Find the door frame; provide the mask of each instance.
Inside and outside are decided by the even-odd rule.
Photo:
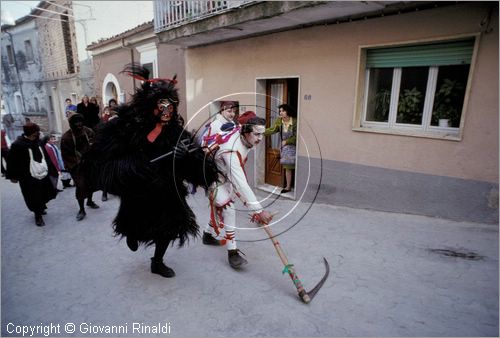
[[[301,77],[298,75],[276,76],[271,75],[264,77],[255,77],[255,97],[256,101],[255,104],[257,115],[264,118],[266,117],[266,96],[267,82],[268,80],[293,79],[297,79],[297,135],[299,135],[301,112],[300,106],[301,100]],[[257,147],[255,152],[254,163],[254,171],[256,187],[257,189],[276,194],[280,194],[281,188],[270,185],[265,182],[265,161],[260,161],[258,160],[266,157],[266,146]],[[282,195],[283,198],[287,198],[295,200],[297,196],[297,180],[300,169],[299,163],[300,143],[300,138],[297,139],[296,167],[294,171],[294,177],[295,187],[292,193],[287,193],[288,196]]]

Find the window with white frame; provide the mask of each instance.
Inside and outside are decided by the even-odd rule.
[[[468,39],[384,48],[366,48],[366,67],[363,112],[361,122],[361,127],[413,132],[458,134],[464,108],[464,102],[475,40],[469,37]]]
[[[140,54],[140,63],[146,68],[150,71],[150,78],[154,78],[158,77],[157,51],[157,47],[155,42],[151,42],[140,46],[137,46],[136,49]]]

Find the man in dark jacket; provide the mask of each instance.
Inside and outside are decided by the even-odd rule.
[[[93,209],[100,208],[93,200],[93,192],[95,191],[89,184],[81,172],[81,166],[82,156],[89,150],[94,138],[94,131],[84,125],[84,117],[78,113],[71,116],[69,120],[70,129],[63,134],[61,138],[61,152],[65,167],[70,173],[76,187],[75,195],[79,205],[79,211],[76,218],[79,221],[83,220],[86,215],[84,204],[85,198],[87,198],[87,206]]]
[[[45,224],[42,215],[45,214],[46,203],[56,197],[57,191],[54,187],[49,178],[50,174],[57,174],[57,170],[48,159],[48,155],[43,147],[40,147],[39,143],[40,129],[38,125],[34,123],[27,123],[23,128],[24,134],[20,136],[12,143],[7,160],[7,173],[6,177],[14,183],[19,183],[26,205],[30,211],[34,212],[35,216],[35,222],[37,226],[44,226]],[[43,178],[39,179],[32,177],[30,170],[30,156],[29,149],[32,153],[33,159],[38,162],[46,161],[49,173]]]
[[[85,95],[82,100],[82,102],[77,105],[77,113],[82,115],[84,118],[84,126],[85,126],[94,130],[100,121],[99,112],[99,107],[89,101],[89,96]]]

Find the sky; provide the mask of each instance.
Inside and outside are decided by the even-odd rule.
[[[7,1],[1,0],[1,24],[12,24],[12,22],[21,17],[28,14],[31,10],[33,8],[40,2],[37,1]]]
[[[75,24],[79,61],[84,60],[90,55],[86,50],[86,46],[103,38],[106,39],[121,33],[153,19],[153,1],[80,1],[73,1],[73,13],[75,17]],[[38,5],[39,1],[13,1],[1,0],[2,24],[10,23],[7,20],[15,20],[30,13],[30,11]]]

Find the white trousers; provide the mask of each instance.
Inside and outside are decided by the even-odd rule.
[[[234,208],[234,203],[228,199],[228,196],[219,190],[215,201],[210,197],[210,221],[205,230],[207,232],[217,239],[221,241],[221,243],[226,245],[227,250],[234,250],[237,248],[236,241],[236,211]]]

